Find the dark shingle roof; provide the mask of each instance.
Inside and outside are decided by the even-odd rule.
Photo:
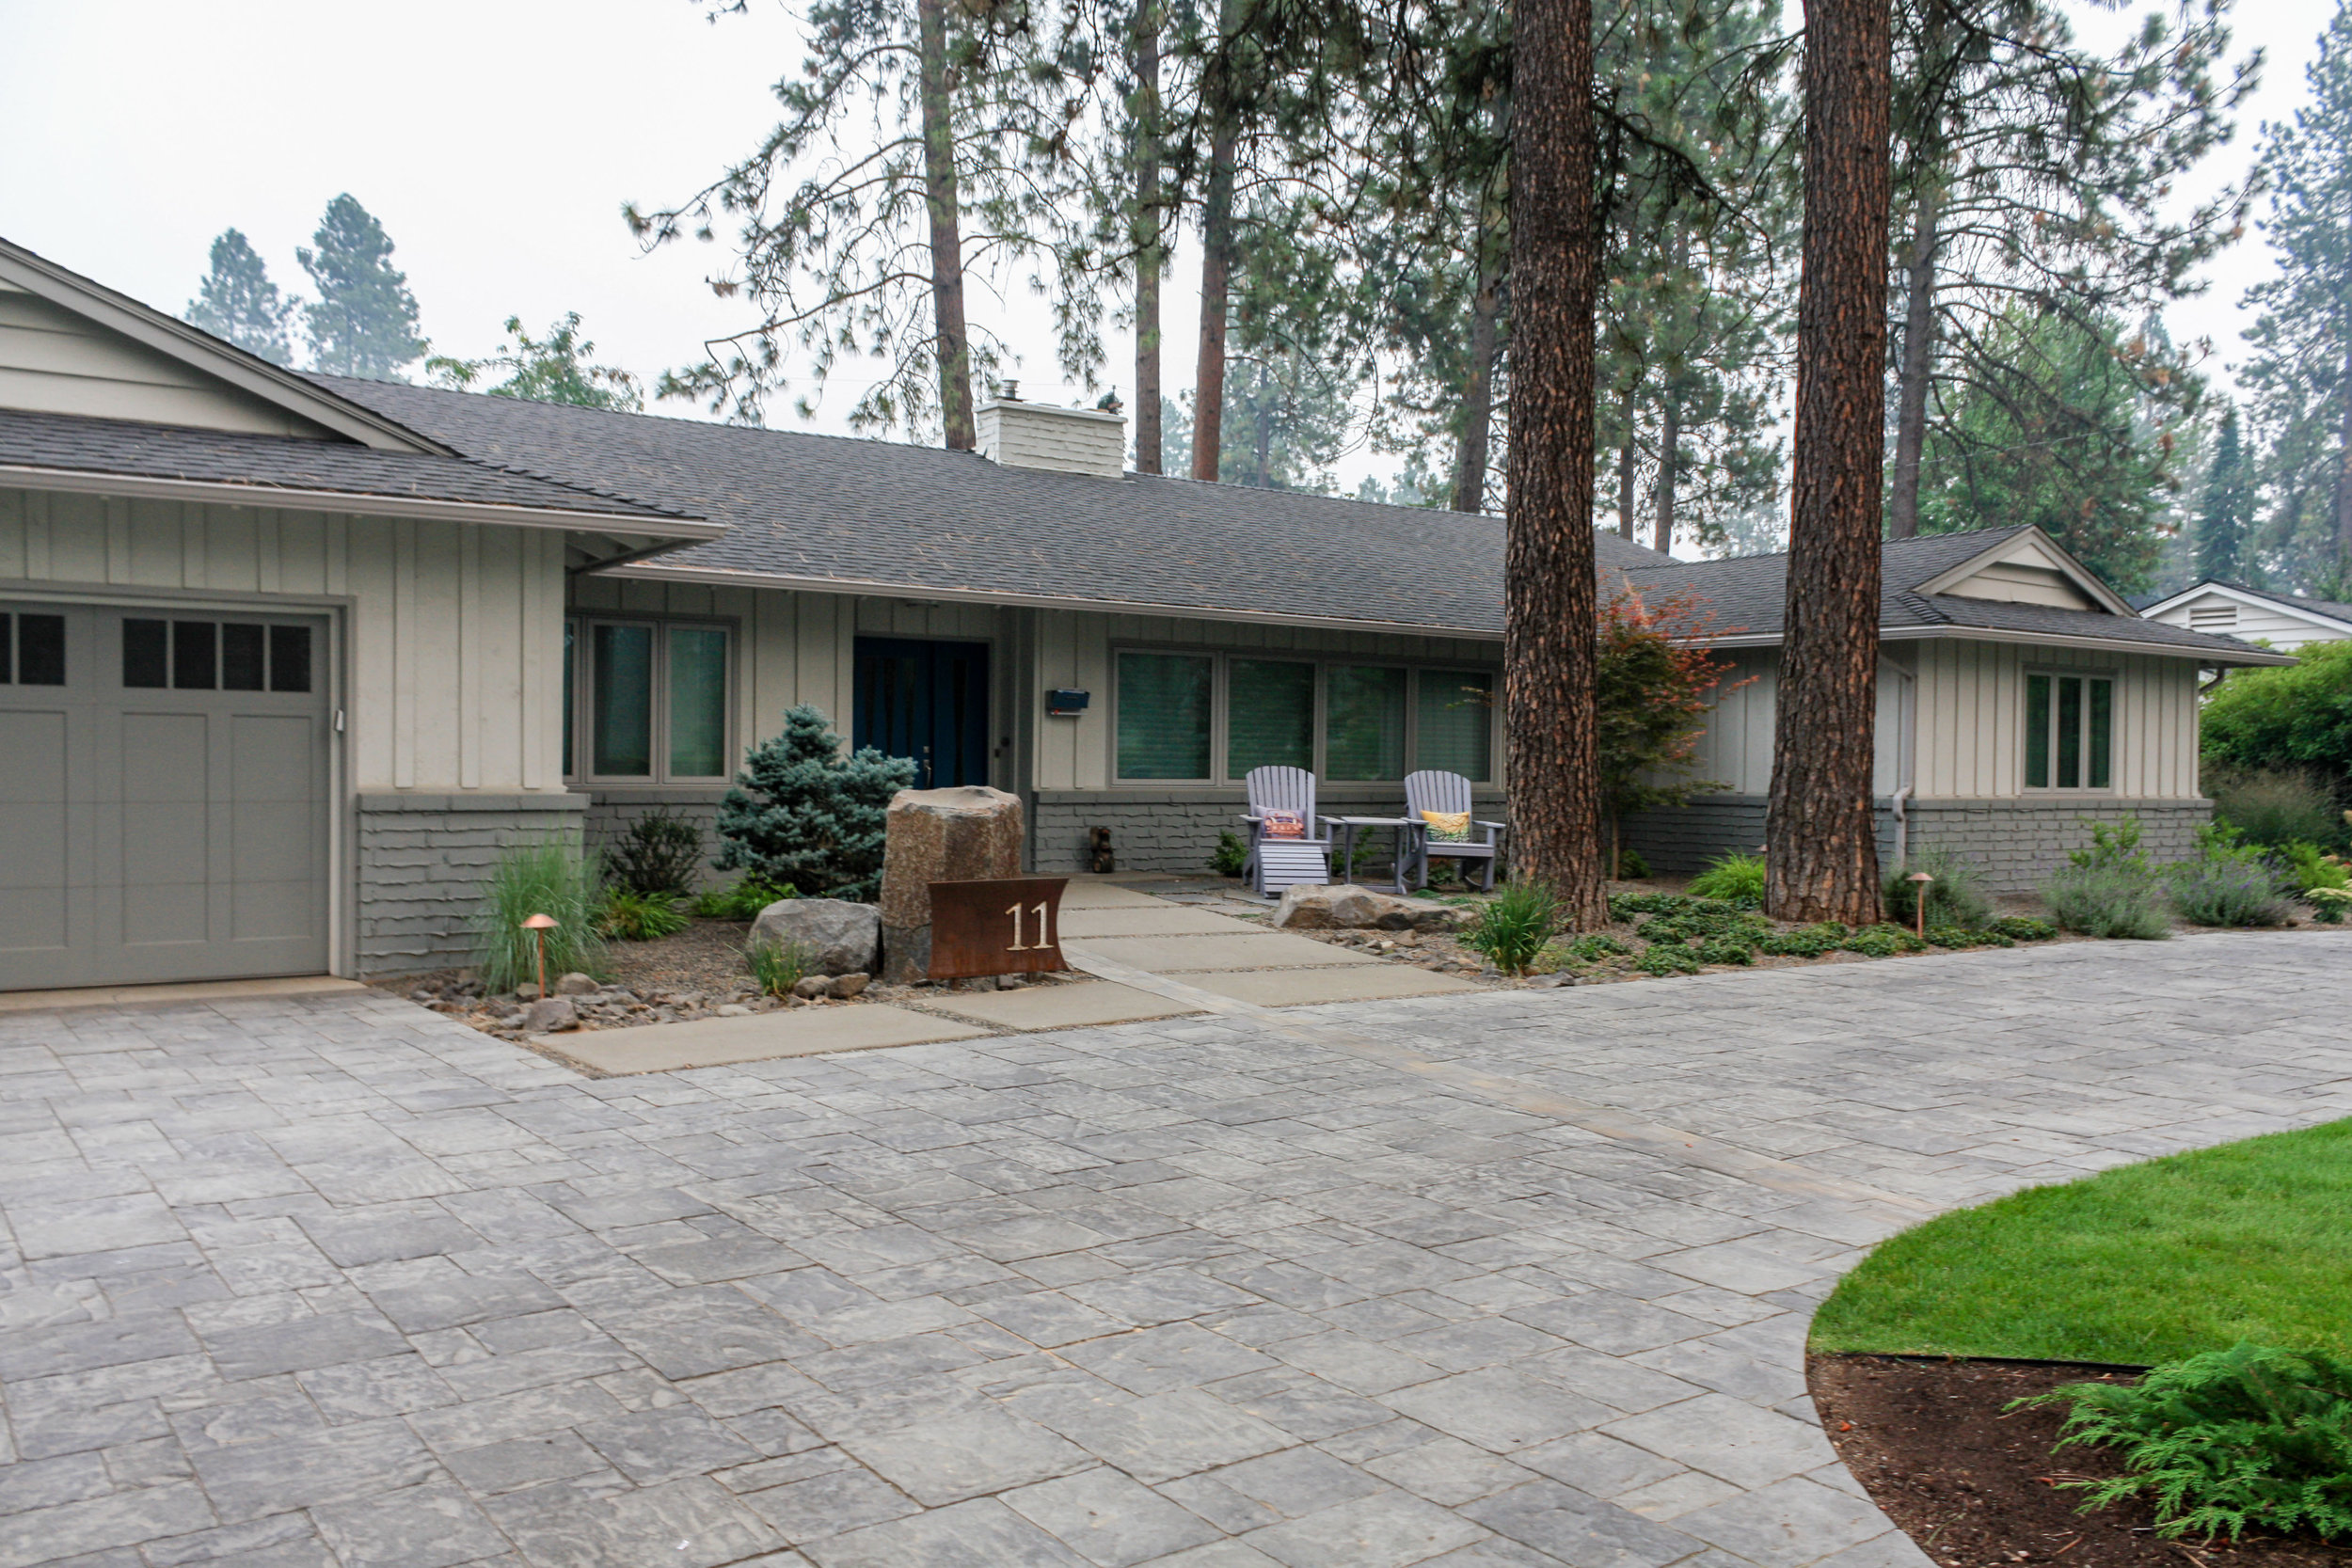
[[[376,450],[341,441],[310,440],[15,410],[0,410],[0,465],[123,477],[248,486],[255,489],[324,492],[361,499],[405,499],[673,521],[688,515],[462,456]]]
[[[727,537],[665,554],[659,568],[838,582],[847,590],[946,591],[1220,614],[1425,626],[1435,631],[1498,637],[1502,629],[1502,524],[1501,518],[1149,476],[1115,480],[1000,466],[969,452],[545,404],[378,383],[320,378],[335,391],[474,456],[661,502],[734,525]],[[1598,546],[1606,566],[1662,566],[1672,559],[1606,534]]]
[[[2161,623],[2093,610],[1916,592],[1917,588],[2024,531],[2027,526],[1890,540],[1883,545],[1880,622],[1883,630],[1919,632],[1941,626],[2010,632],[2021,637],[2076,638],[2225,655],[2253,653],[2250,644]],[[1745,640],[1779,637],[1784,631],[1788,555],[1779,554],[1686,563],[1671,571],[1629,571],[1627,579],[1644,590],[1692,594],[1705,600],[1717,632]]]
[[[2352,604],[2280,594],[2236,582],[2223,582],[2223,586],[2280,605],[2352,624]]]

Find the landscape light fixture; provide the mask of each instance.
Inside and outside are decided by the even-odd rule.
[[[1906,879],[1915,885],[1915,910],[1917,934],[1924,942],[1924,926],[1927,885],[1935,880],[1931,875],[1923,871],[1911,873]]]
[[[544,913],[536,913],[520,922],[520,928],[533,932],[536,940],[539,996],[543,998],[548,994],[547,986],[545,943],[547,931],[557,927],[559,923],[555,918]]]

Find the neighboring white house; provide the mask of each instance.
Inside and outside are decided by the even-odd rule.
[[[0,241],[0,990],[303,973],[397,974],[457,960],[485,872],[502,846],[552,833],[600,838],[660,806],[709,818],[741,756],[799,703],[821,706],[853,742],[915,760],[922,784],[989,783],[1024,797],[1037,870],[1078,870],[1091,827],[1109,826],[1123,867],[1197,870],[1243,806],[1242,774],[1265,762],[1311,768],[1327,811],[1394,812],[1406,771],[1439,767],[1473,780],[1482,814],[1502,810],[1502,520],[1125,473],[1116,416],[999,399],[981,410],[982,453],[738,427],[290,372]],[[2196,791],[2198,669],[2287,660],[2242,642],[2141,619],[2035,529],[2009,528],[1888,546],[1878,748],[1883,841],[1951,842],[2009,885],[2027,885],[2084,835],[2080,819],[2138,812],[2160,846],[2183,845],[2210,807]],[[1706,597],[1753,683],[1724,694],[1703,747],[1724,793],[1635,824],[1630,838],[1666,870],[1761,839],[1784,558],[1683,563],[1604,533],[1596,547],[1605,578]]]
[[[2141,610],[2147,618],[2204,632],[2257,642],[2290,653],[2310,642],[2352,640],[2352,605],[2276,594],[2209,578]]]

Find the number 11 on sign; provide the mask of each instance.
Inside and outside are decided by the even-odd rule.
[[[1013,939],[1007,951],[1033,951],[1032,945],[1023,942],[1025,911],[1021,904],[1017,903],[1004,911],[1011,917],[1013,928]],[[1048,903],[1041,902],[1034,906],[1038,920],[1039,942],[1033,945],[1036,950],[1054,946],[1048,927]]]

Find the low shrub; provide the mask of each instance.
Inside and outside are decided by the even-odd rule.
[[[723,796],[715,828],[722,841],[717,868],[747,871],[773,885],[790,884],[828,897],[868,902],[876,896],[882,870],[887,804],[898,792],[913,786],[917,769],[914,759],[887,757],[870,746],[849,752],[820,709],[802,705],[785,711],[783,733],[749,751],[733,786]]]
[[[1208,861],[1208,867],[1215,875],[1238,879],[1244,875],[1248,862],[1248,846],[1236,832],[1231,830],[1220,831],[1218,841]]]
[[[2352,888],[2352,862],[2342,856],[2326,853],[2318,844],[2302,842],[2288,845],[2283,851],[2283,858],[2293,876],[2298,891],[2305,893],[2323,888]]]
[[[1539,881],[1510,881],[1484,907],[1471,927],[1461,938],[1463,944],[1480,952],[1506,974],[1523,974],[1549,941],[1558,918],[1557,901],[1551,887]]]
[[[2160,940],[2170,936],[2159,876],[2140,845],[2141,828],[2136,816],[2126,816],[2114,825],[2088,820],[2093,839],[2089,847],[2070,853],[2070,866],[2056,875],[2042,892],[2043,902],[2058,927],[2103,939]]]
[[[1759,943],[1758,950],[1766,955],[1816,958],[1843,947],[1850,934],[1843,925],[1832,921],[1774,933]]]
[[[1620,922],[1630,922],[1636,915],[1648,914],[1664,915],[1677,913],[1691,907],[1694,901],[1687,895],[1662,893],[1615,895],[1609,897],[1608,904],[1611,919]]]
[[[1705,962],[1698,950],[1679,943],[1660,942],[1651,946],[1636,960],[1634,967],[1643,973],[1661,977],[1699,973]]]
[[[2314,920],[2330,925],[2344,923],[2348,913],[2352,913],[2352,888],[2312,888],[2306,893],[2305,897],[2312,907]]]
[[[1766,863],[1762,856],[1733,852],[1716,858],[1690,883],[1687,891],[1692,896],[1728,901],[1748,909],[1760,908],[1765,891]]]
[[[1565,951],[1576,960],[1588,963],[1599,961],[1607,958],[1631,956],[1632,950],[1617,939],[1605,933],[1595,933],[1580,937],[1565,945]]]
[[[1908,880],[1914,873],[1924,872],[1935,879],[1926,885],[1926,924],[1971,929],[1982,927],[1993,918],[1993,906],[1975,867],[1944,847],[1930,846],[1914,849],[1905,860],[1888,870],[1883,882],[1884,910],[1890,924],[1917,925],[1917,884]]]
[[[526,981],[537,983],[541,950],[536,932],[521,928],[523,920],[541,913],[551,917],[558,923],[545,933],[545,961],[548,979],[574,971],[600,975],[604,967],[604,944],[596,928],[600,904],[587,859],[576,846],[557,837],[504,848],[495,862],[472,926],[471,959],[485,992],[508,992]]]
[[[1647,878],[1653,873],[1645,857],[1636,849],[1626,847],[1619,850],[1617,858],[1616,879],[1639,879]]]
[[[788,995],[797,984],[810,973],[806,951],[797,942],[776,943],[763,942],[747,947],[744,956],[755,981],[764,993],[780,998]]]
[[[2300,1352],[2240,1343],[2226,1351],[2208,1352],[2153,1369],[2138,1384],[2072,1383],[2019,1404],[2065,1403],[2069,1409],[2058,1448],[2085,1444],[2121,1449],[2127,1469],[2116,1478],[2058,1483],[2086,1493],[2085,1512],[2140,1497],[2153,1502],[2159,1536],[2240,1537],[2248,1528],[2282,1534],[2304,1530],[2325,1542],[2352,1538],[2352,1363],[2320,1352]]]
[[[2174,907],[2183,918],[2199,925],[2221,927],[2276,927],[2289,921],[2294,907],[2283,895],[2283,876],[2258,849],[2234,843],[2235,833],[2227,828],[2212,828],[2201,832],[2199,856],[2169,870],[2169,891]]]
[[[2215,820],[2234,830],[2248,842],[2280,849],[2302,840],[2329,847],[2344,841],[2344,826],[2329,790],[2312,776],[2297,770],[2279,768],[2241,768],[2209,766],[2201,783],[2215,800]]]
[[[1930,945],[1948,949],[1965,949],[1987,946],[2014,947],[2015,940],[1991,928],[1931,925],[1927,929],[1925,939]]]
[[[1893,925],[1882,924],[1856,929],[1841,945],[1843,949],[1874,958],[1884,958],[1925,951],[1928,943],[1913,932]]]
[[[740,879],[727,887],[707,891],[696,897],[691,904],[692,914],[701,918],[747,922],[755,920],[760,911],[771,903],[799,896],[797,890],[788,884],[772,884],[754,874]]]
[[[1717,938],[1701,942],[1696,949],[1699,959],[1703,964],[1745,966],[1753,964],[1756,949],[1755,944],[1736,938]]]
[[[1992,921],[1988,930],[2020,942],[2054,940],[2058,933],[2058,927],[2049,922],[2035,917],[2012,915]]]
[[[673,935],[687,928],[690,923],[674,894],[643,892],[617,885],[605,889],[596,920],[597,933],[619,941],[646,942]]]
[[[1755,943],[1774,933],[1777,928],[1764,918],[1724,901],[1686,899],[1681,909],[1651,919],[1641,927],[1637,934],[1653,941],[1672,941],[1737,938]]]
[[[702,860],[705,836],[698,824],[662,809],[637,819],[627,833],[610,845],[605,854],[608,879],[639,895],[681,895],[691,887]]]

